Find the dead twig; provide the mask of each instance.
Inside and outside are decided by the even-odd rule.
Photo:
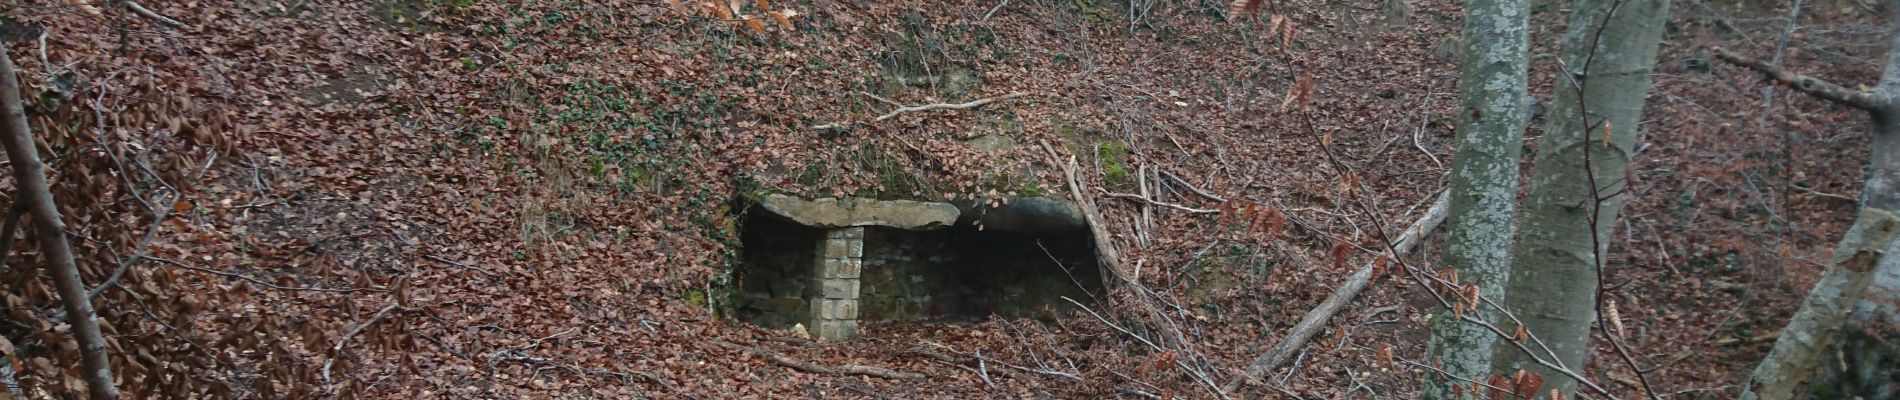
[[[921,349],[913,349],[910,353],[926,356],[946,363],[955,364],[974,363],[981,365],[988,363],[994,363],[1012,369],[1051,377],[1077,381],[1086,381],[1083,377],[1070,373],[1038,368],[1032,368],[1016,365],[992,358],[983,356],[979,353],[970,356],[968,361],[960,360],[958,356],[964,356],[946,345],[928,341],[922,341],[927,345],[938,348],[956,355],[944,354]]]
[[[1719,339],[1713,342],[1714,345],[1719,346],[1750,345],[1762,343],[1767,343],[1776,341],[1779,337],[1779,332],[1745,338],[1727,338]]]
[[[123,0],[121,3],[128,9],[136,14],[174,29],[190,29],[190,26],[174,19],[159,14],[146,8],[137,2],[130,0]]]
[[[352,328],[334,345],[330,348],[331,357],[324,362],[321,371],[321,375],[327,386],[331,380],[331,372],[334,361],[341,356],[341,351],[352,339],[370,326],[381,320],[391,312],[401,308],[397,303],[393,302],[374,314],[368,319]]]
[[[1191,192],[1219,203],[1225,203],[1227,200],[1220,196],[1215,195],[1198,187],[1181,177],[1167,170],[1158,170],[1163,176],[1167,177],[1176,182]]]
[[[937,110],[959,110],[979,107],[1003,100],[1027,96],[1027,92],[1015,92],[1004,95],[976,100],[963,103],[937,103],[900,107],[878,117],[869,122],[881,122],[895,117],[904,113]],[[814,126],[811,129],[820,130],[850,127],[852,123],[826,124]]]
[[[1246,370],[1242,377],[1229,384],[1226,388],[1229,392],[1245,381],[1259,379],[1270,370],[1283,364],[1297,354],[1307,341],[1324,327],[1325,323],[1368,286],[1374,267],[1374,262],[1369,262],[1357,270],[1325,300],[1306,314],[1299,323],[1289,330],[1286,336],[1267,353],[1256,359]],[[1412,249],[1430,232],[1442,223],[1448,211],[1449,201],[1448,193],[1440,195],[1430,208],[1410,227],[1401,234],[1395,245],[1395,257],[1401,257]]]
[[[1810,188],[1797,185],[1791,185],[1795,190],[1812,195],[1821,197],[1853,202],[1858,202],[1859,200],[1849,196],[1838,194],[1818,191]]]
[[[1211,209],[1198,209],[1171,203],[1162,202],[1146,198],[1135,194],[1115,193],[1109,192],[1100,188],[1095,189],[1106,197],[1120,199],[1129,200],[1148,205],[1168,207],[1190,213],[1203,214],[1219,213],[1219,210]]]
[[[818,374],[841,375],[855,375],[877,377],[898,380],[920,380],[926,377],[921,374],[895,371],[890,369],[872,366],[856,365],[828,366],[795,359],[753,347],[743,346],[723,341],[715,340],[714,344],[731,349],[759,356],[773,362],[799,371]]]

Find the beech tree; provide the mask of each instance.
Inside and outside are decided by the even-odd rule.
[[[55,204],[20,98],[20,86],[13,61],[4,48],[0,48],[0,130],[0,144],[4,145],[22,200],[27,204],[31,220],[38,235],[37,241],[71,324],[73,336],[82,354],[83,373],[91,398],[98,400],[118,398],[118,391],[113,380],[106,348],[87,289],[81,278],[65,233],[65,225]]]
[[[1877,85],[1869,91],[1857,91],[1809,76],[1796,74],[1773,65],[1717,49],[1716,56],[1725,61],[1762,73],[1772,80],[1813,96],[1867,112],[1871,120],[1870,154],[1859,202],[1860,212],[1853,226],[1840,242],[1824,274],[1811,290],[1796,313],[1782,330],[1775,345],[1743,387],[1743,399],[1791,399],[1809,384],[1831,345],[1837,340],[1852,308],[1877,309],[1881,305],[1862,301],[1876,275],[1894,275],[1900,271],[1876,271],[1876,267],[1883,269],[1900,268],[1900,262],[1892,261],[1890,252],[1900,246],[1895,240],[1900,232],[1900,175],[1900,34],[1894,34],[1885,69]],[[1900,29],[1900,0],[1888,0],[1887,9],[1895,18],[1894,29]],[[1877,313],[1864,312],[1869,320],[1879,320]]]
[[[1621,191],[1628,183],[1625,178],[1656,56],[1671,2],[1664,0],[1581,0],[1574,2],[1563,42],[1562,66],[1547,127],[1540,138],[1517,242],[1513,249],[1504,306],[1522,322],[1530,334],[1542,339],[1558,366],[1580,371],[1589,347],[1590,326],[1597,320],[1601,265],[1615,221],[1624,201]],[[1542,355],[1524,354],[1517,346],[1494,345],[1493,371],[1526,370],[1542,376],[1550,388],[1573,394],[1578,382],[1534,361]]]
[[[1464,56],[1460,83],[1461,109],[1449,190],[1450,203],[1444,264],[1457,271],[1462,282],[1475,285],[1483,296],[1501,299],[1508,274],[1513,223],[1516,210],[1516,190],[1525,124],[1529,121],[1527,88],[1529,3],[1523,0],[1468,0],[1465,7],[1466,19],[1462,37]],[[1461,321],[1453,310],[1441,309],[1432,320],[1429,357],[1442,364],[1445,375],[1427,382],[1424,394],[1429,399],[1457,398],[1452,388],[1459,378],[1474,379],[1486,376],[1490,369],[1491,347],[1497,336],[1485,328]],[[1495,309],[1479,307],[1478,319],[1495,320]]]

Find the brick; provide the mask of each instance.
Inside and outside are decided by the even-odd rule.
[[[860,259],[838,258],[828,258],[820,260],[819,278],[826,279],[855,279],[860,278],[862,269],[862,262]]]
[[[857,335],[857,321],[853,320],[824,320],[822,321],[815,321],[816,327],[816,333],[818,337],[828,340],[841,340],[853,338]]]
[[[847,228],[842,228],[832,229],[828,231],[826,237],[834,239],[860,239],[864,238],[864,227],[849,227]]]
[[[824,299],[826,300],[819,300],[816,317],[822,320],[854,320],[858,318],[858,304],[857,300]]]
[[[862,267],[863,263],[861,259],[850,259],[846,260],[842,260],[839,271],[839,277],[856,279],[861,277],[862,273]]]
[[[851,257],[849,253],[852,243],[857,243],[861,247],[862,241],[846,239],[828,239],[821,243],[821,252],[820,256],[826,258],[840,258]]]
[[[833,299],[857,299],[859,296],[859,280],[855,279],[819,279],[820,293],[822,298]]]

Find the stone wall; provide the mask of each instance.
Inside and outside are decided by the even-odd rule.
[[[735,272],[738,286],[733,292],[737,318],[766,328],[783,329],[801,323],[815,336],[829,340],[856,337],[859,321],[976,321],[995,315],[1006,317],[1047,317],[1074,307],[1063,296],[1088,304],[1101,286],[1101,277],[1086,230],[1073,229],[1074,224],[1023,212],[984,216],[1017,215],[1019,231],[981,230],[966,224],[954,224],[960,213],[950,204],[856,199],[805,200],[781,196],[769,198],[743,218],[741,264]],[[1033,211],[1061,207],[1017,208]]]
[[[1101,279],[1092,251],[1083,233],[1067,235],[1037,235],[1007,232],[979,231],[968,226],[939,231],[920,232],[873,228],[866,233],[860,312],[866,321],[938,320],[945,321],[975,321],[993,314],[1005,317],[1046,317],[1072,308],[1064,296],[1089,304],[1089,293],[1099,291]]]
[[[806,227],[775,215],[757,211],[747,214],[741,227],[741,264],[735,275],[737,286],[734,291],[735,316],[742,321],[770,329],[787,329],[798,323],[807,323],[811,311],[808,300],[818,292],[813,286],[812,260],[817,254],[816,247],[824,234],[822,230]]]

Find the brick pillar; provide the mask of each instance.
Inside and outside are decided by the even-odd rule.
[[[858,304],[862,266],[864,227],[848,227],[828,230],[825,239],[819,243],[815,265],[817,295],[811,302],[813,333],[820,338],[830,340],[848,339],[857,336]]]

